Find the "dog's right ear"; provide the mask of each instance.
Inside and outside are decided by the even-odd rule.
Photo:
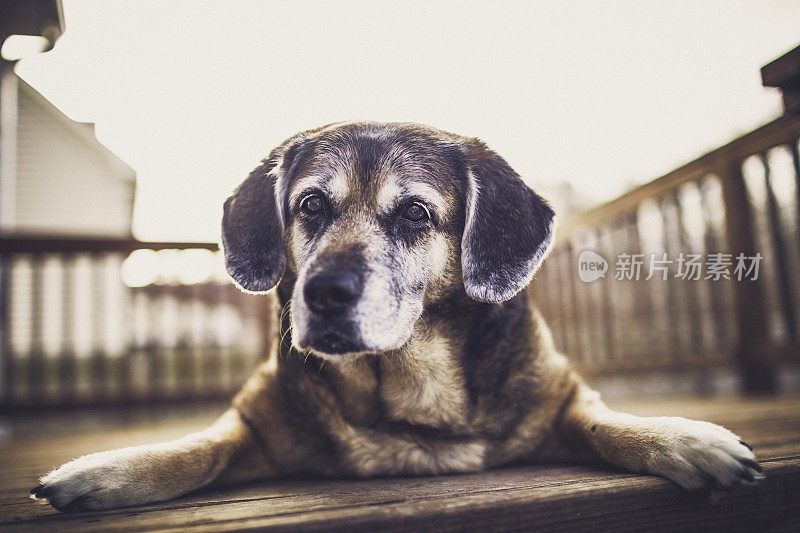
[[[273,288],[282,277],[286,264],[286,252],[283,240],[284,221],[278,208],[278,199],[275,192],[275,182],[281,163],[279,159],[278,164],[266,162],[255,169],[225,202],[222,223],[222,243],[227,271],[239,287],[250,292],[266,292]]]
[[[294,168],[302,159],[305,148],[316,133],[328,126],[301,132],[287,139],[272,151],[266,159],[253,171],[225,202],[222,223],[222,245],[227,271],[240,288],[249,292],[267,292],[278,284],[286,268],[287,258],[283,235],[286,221],[285,205],[289,180]]]

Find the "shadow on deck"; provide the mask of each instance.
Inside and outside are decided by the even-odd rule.
[[[204,427],[226,407],[219,404],[196,412],[177,411],[155,415],[128,414],[126,419],[106,414],[77,417],[74,413],[55,420],[6,420],[0,443],[0,530],[114,531],[179,529],[216,531],[248,529],[305,530],[339,529],[358,530],[507,530],[530,529],[563,530],[651,529],[712,530],[800,530],[800,398],[793,396],[767,399],[683,399],[613,400],[610,406],[642,415],[675,415],[708,420],[727,426],[753,445],[767,476],[757,487],[744,487],[711,504],[703,496],[687,494],[671,483],[658,478],[578,466],[516,466],[473,475],[367,480],[271,481],[203,491],[173,501],[113,511],[64,515],[28,499],[27,493],[41,473],[79,455],[112,448],[168,440]]]

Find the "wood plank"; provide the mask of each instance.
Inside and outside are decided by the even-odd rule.
[[[800,513],[800,479],[797,475],[800,459],[766,463],[767,480],[758,487],[745,488],[724,497],[718,503],[710,503],[702,496],[687,494],[669,482],[654,477],[617,474],[572,477],[566,482],[519,483],[518,475],[528,478],[554,473],[547,468],[524,467],[496,471],[505,476],[511,476],[514,482],[500,487],[487,486],[475,491],[463,491],[452,485],[448,492],[431,494],[423,484],[428,478],[364,482],[328,482],[311,494],[258,498],[248,501],[227,501],[177,508],[163,507],[147,512],[140,509],[73,515],[53,515],[33,521],[0,523],[0,527],[25,531],[58,526],[60,531],[117,531],[161,529],[229,530],[271,528],[282,530],[300,528],[312,530],[346,527],[350,529],[399,531],[411,528],[424,530],[545,528],[556,531],[577,528],[595,530],[614,528],[637,529],[643,525],[698,530],[710,527],[735,531],[784,524]]]
[[[30,425],[0,445],[0,477],[5,481],[0,489],[0,529],[26,531],[56,528],[66,531],[152,530],[157,529],[230,530],[267,528],[315,530],[342,527],[357,530],[381,528],[390,531],[412,528],[424,530],[545,528],[554,530],[578,528],[590,529],[651,527],[693,529],[724,528],[741,530],[758,526],[789,527],[792,517],[800,515],[800,402],[797,397],[755,399],[673,400],[610,400],[611,407],[642,415],[668,414],[701,418],[725,424],[751,442],[764,463],[767,479],[757,487],[749,487],[725,496],[719,504],[709,504],[701,497],[686,494],[670,482],[654,477],[629,474],[609,469],[550,465],[518,466],[469,475],[368,480],[298,480],[262,482],[199,492],[170,502],[104,512],[62,515],[49,507],[36,505],[27,498],[27,490],[38,474],[77,455],[113,447],[166,440],[203,427],[215,417],[217,412],[153,421],[137,421],[131,426],[104,431],[102,423],[76,433],[38,431]]]

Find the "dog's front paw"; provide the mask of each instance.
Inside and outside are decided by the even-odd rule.
[[[49,503],[58,510],[64,512],[71,512],[79,510],[97,510],[122,507],[154,501],[152,482],[147,471],[149,456],[138,448],[128,448],[87,455],[65,464],[42,477],[39,485],[31,491],[31,498]]]
[[[761,468],[757,463],[751,447],[730,431],[713,423],[671,417],[657,418],[653,429],[662,436],[653,450],[647,463],[649,472],[669,478],[690,491],[704,488],[728,490],[742,483],[753,483],[763,477]]]

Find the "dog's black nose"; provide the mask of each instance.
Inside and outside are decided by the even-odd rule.
[[[357,300],[361,293],[361,283],[358,275],[350,271],[329,271],[316,274],[306,282],[304,289],[304,295],[307,305],[316,313],[329,314],[343,311]]]

